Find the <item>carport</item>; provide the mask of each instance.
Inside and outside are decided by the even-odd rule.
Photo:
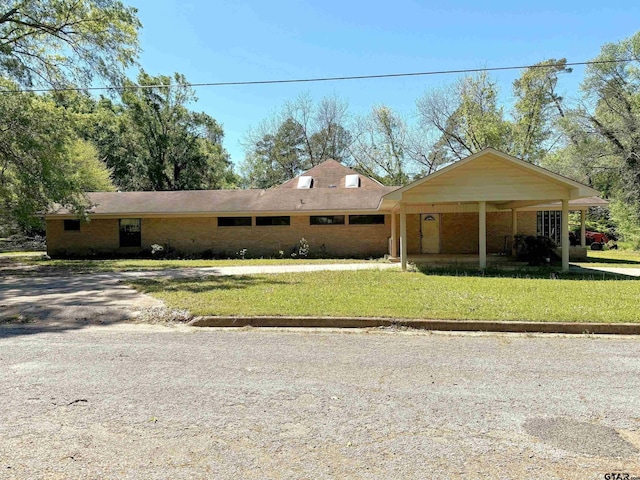
[[[569,271],[569,207],[582,211],[582,239],[584,243],[584,209],[593,204],[607,203],[598,197],[599,192],[590,187],[491,148],[487,148],[384,196],[378,209],[391,213],[391,257],[399,256],[402,268],[406,269],[409,241],[415,241],[416,231],[409,233],[407,227],[407,215],[420,214],[421,223],[419,231],[422,253],[477,253],[479,260],[479,268],[484,269],[487,265],[487,236],[492,234],[492,230],[510,228],[511,237],[520,234],[531,234],[531,225],[522,225],[519,219],[530,218],[525,212],[535,212],[536,208],[561,211],[560,239],[562,263],[562,271]],[[455,242],[463,235],[468,235],[471,230],[477,237],[476,252],[455,252]],[[457,225],[445,232],[440,230],[442,223],[439,217],[450,214],[467,214],[455,216]],[[493,222],[486,222],[489,214]]]

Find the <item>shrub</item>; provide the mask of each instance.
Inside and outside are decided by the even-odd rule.
[[[558,260],[559,258],[555,251],[557,246],[550,238],[542,236],[527,236],[517,235],[515,238],[517,256],[518,260],[526,261],[531,265],[542,265],[548,263],[553,260]]]

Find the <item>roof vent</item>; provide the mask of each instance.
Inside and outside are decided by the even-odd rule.
[[[312,188],[313,177],[311,176],[300,176],[298,181],[297,188],[300,189],[308,189]]]
[[[345,188],[357,188],[360,186],[359,175],[357,174],[350,174],[345,176]]]

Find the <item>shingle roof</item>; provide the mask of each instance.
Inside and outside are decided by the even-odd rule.
[[[313,179],[313,189],[322,188],[345,188],[345,176],[355,174],[359,175],[360,181],[360,188],[366,190],[370,189],[384,191],[385,187],[375,180],[363,175],[352,169],[343,165],[335,160],[329,159],[296,177],[275,188],[280,189],[297,189],[299,176],[311,176]],[[395,189],[400,187],[392,187]]]
[[[287,189],[257,190],[170,191],[164,192],[94,192],[87,194],[92,205],[96,205],[87,213],[100,215],[117,214],[162,214],[209,213],[216,214],[278,212],[287,213],[320,211],[359,210],[376,210],[382,195],[392,190],[390,186],[381,191],[358,189],[311,189],[307,190]],[[50,214],[71,214],[67,209],[57,208]]]
[[[284,213],[335,211],[372,211],[377,209],[382,196],[400,187],[386,187],[360,174],[360,188],[344,188],[344,175],[358,173],[333,160],[328,160],[302,174],[314,176],[313,189],[297,189],[297,177],[275,188],[266,190],[253,189],[249,190],[212,190],[139,192],[94,192],[86,194],[93,206],[87,213],[94,215],[115,215],[202,214],[237,214]],[[67,210],[59,207],[48,213],[52,215],[68,215],[72,213]]]

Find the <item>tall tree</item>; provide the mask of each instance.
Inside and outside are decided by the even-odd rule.
[[[138,54],[137,33],[141,25],[136,16],[137,10],[131,7],[125,7],[119,0],[7,0],[0,7],[0,75],[13,79],[23,86],[48,86],[59,87],[80,85],[87,86],[94,78],[99,77],[116,84],[123,80],[125,69],[133,64]]]
[[[286,102],[280,111],[261,122],[259,126],[248,133],[244,142],[246,158],[242,165],[245,186],[257,188],[268,188],[296,175],[300,172],[331,158],[343,162],[348,162],[350,158],[351,133],[347,127],[347,104],[336,97],[325,97],[316,105],[308,94],[303,94],[292,101]]]
[[[460,80],[451,88],[428,93],[417,102],[418,112],[421,123],[426,130],[434,130],[439,133],[439,138],[433,147],[437,156],[444,162],[460,159],[488,147],[491,147],[510,152],[511,140],[510,123],[504,119],[503,109],[498,106],[498,92],[496,84],[484,72],[474,76],[466,77]]]
[[[151,76],[142,71],[138,77],[137,87],[129,82],[122,95],[122,101],[132,125],[138,133],[141,141],[140,149],[131,161],[135,163],[133,170],[140,172],[137,188],[148,190],[210,189],[231,187],[236,183],[228,153],[222,145],[223,135],[223,128],[210,115],[190,111],[186,106],[197,100],[185,77],[177,72],[174,76]]]
[[[99,164],[82,162],[96,153],[78,143],[78,139],[72,128],[70,115],[48,99],[20,91],[20,87],[61,87],[76,86],[85,87],[98,78],[117,84],[122,80],[124,71],[134,63],[138,51],[137,32],[140,26],[135,9],[126,7],[118,0],[7,0],[0,7],[0,140],[0,202],[3,206],[2,213],[21,223],[24,227],[38,222],[33,215],[55,202],[80,211],[87,205],[82,190],[95,185],[85,174],[77,175],[73,172],[104,172]],[[79,162],[74,156],[79,154],[83,160]]]
[[[594,59],[597,63],[588,66],[582,88],[585,93],[584,105],[576,113],[580,133],[584,136],[592,136],[599,140],[595,144],[597,156],[607,159],[607,168],[616,172],[618,181],[613,188],[616,199],[629,207],[638,224],[640,223],[640,32],[618,43],[610,43],[603,46],[600,55]]]
[[[40,222],[34,215],[54,202],[78,209],[80,214],[85,203],[82,192],[89,189],[110,189],[109,173],[98,159],[92,147],[78,140],[64,108],[56,106],[53,102],[41,96],[18,92],[18,86],[2,79],[0,86],[6,93],[0,94],[0,177],[0,209],[5,222],[17,222],[25,229],[38,226]]]
[[[520,77],[514,81],[513,86],[515,101],[513,112],[513,125],[512,130],[513,140],[512,153],[519,158],[526,160],[532,163],[540,163],[548,152],[556,146],[559,136],[557,121],[567,116],[563,97],[557,92],[558,75],[573,71],[566,67],[566,59],[559,60],[551,59],[539,63],[534,66],[524,70]]]

